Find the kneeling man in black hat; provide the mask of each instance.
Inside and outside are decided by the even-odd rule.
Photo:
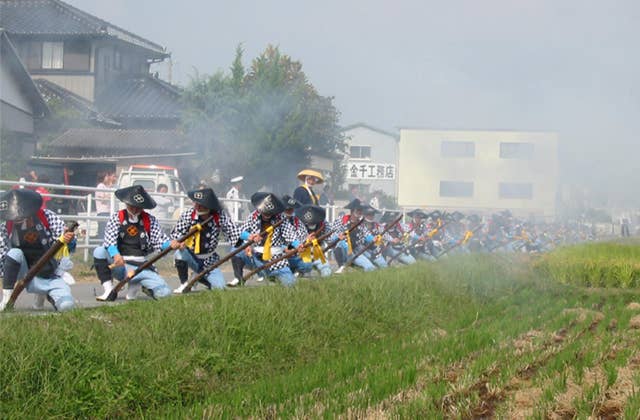
[[[129,271],[134,270],[146,261],[146,256],[155,251],[164,249],[172,245],[171,241],[161,228],[156,218],[144,210],[153,209],[157,204],[141,185],[130,186],[115,191],[116,197],[125,204],[126,208],[112,214],[105,228],[105,235],[103,245],[94,250],[94,264],[98,277],[104,288],[104,294],[96,298],[104,302],[113,288],[113,275],[120,280],[124,279]],[[126,297],[129,300],[135,299],[141,287],[146,288],[156,299],[171,295],[171,290],[163,278],[154,269],[146,269],[130,280]]]
[[[175,240],[187,234],[193,226],[198,226],[198,232],[187,241],[180,243],[180,247],[175,254],[175,264],[181,284],[173,293],[182,293],[187,283],[189,267],[197,274],[216,263],[220,257],[216,251],[221,231],[225,234],[227,240],[233,245],[237,242],[241,231],[233,222],[230,216],[224,209],[213,190],[208,188],[188,192],[188,196],[193,201],[194,206],[183,211],[171,234],[172,239]],[[224,289],[225,283],[221,270],[217,268],[209,272],[204,279],[208,288]],[[207,218],[214,217],[208,222],[201,225]]]

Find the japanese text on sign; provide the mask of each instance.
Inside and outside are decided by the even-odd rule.
[[[383,180],[391,180],[395,179],[396,173],[396,168],[394,164],[366,163],[355,161],[349,161],[347,167],[347,178],[350,179]]]

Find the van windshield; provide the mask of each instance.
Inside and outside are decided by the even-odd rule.
[[[156,190],[155,183],[153,180],[135,180],[133,184],[134,185],[139,185],[143,186],[146,191],[154,192]]]

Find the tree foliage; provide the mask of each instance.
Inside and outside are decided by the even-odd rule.
[[[321,96],[307,78],[302,69],[302,64],[281,53],[277,47],[268,46],[262,54],[253,60],[248,70],[242,65],[243,49],[239,45],[229,73],[219,72],[209,76],[195,75],[184,94],[187,109],[183,121],[185,131],[201,152],[197,168],[203,179],[218,169],[225,179],[242,174],[247,181],[249,189],[265,186],[280,191],[289,191],[296,182],[295,175],[301,168],[307,167],[313,154],[328,156],[344,148],[344,141],[338,125],[339,113],[333,104],[333,98]]]

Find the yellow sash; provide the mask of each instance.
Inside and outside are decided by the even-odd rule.
[[[351,254],[353,251],[351,242],[350,233],[348,229],[346,232],[346,238],[348,246],[348,254]]]
[[[463,239],[462,244],[466,244],[473,236],[473,232],[471,231],[466,231]]]
[[[320,260],[323,264],[326,263],[326,259],[322,251],[322,247],[318,243],[317,239],[314,238],[311,242],[312,246],[304,249],[301,255],[302,260],[307,263],[316,260]],[[312,254],[313,251],[313,256]]]
[[[202,229],[203,228],[201,224],[198,223],[192,227],[196,230],[196,233],[188,238],[185,242],[185,244],[188,248],[192,248],[195,254],[199,254],[201,249],[200,244],[201,246],[200,237],[200,233]]]
[[[267,236],[264,246],[264,248],[262,258],[263,261],[267,261],[271,259],[271,250],[272,238],[274,230],[273,225],[271,225],[266,228]]]
[[[314,205],[318,205],[318,197],[312,192],[310,188],[307,184],[303,184],[302,187],[306,189],[311,198]]]
[[[64,233],[57,239],[64,244],[56,253],[54,257],[55,259],[59,260],[64,257],[68,257],[70,254],[68,245],[64,240]]]

